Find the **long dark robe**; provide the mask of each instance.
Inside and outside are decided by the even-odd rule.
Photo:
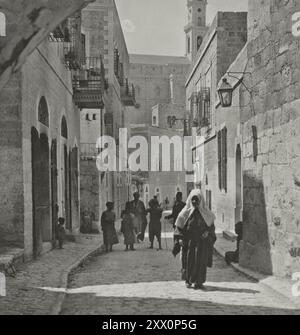
[[[155,236],[160,242],[161,238],[161,221],[163,210],[159,207],[153,207],[149,209],[146,211],[150,213],[149,232],[149,239],[152,244]]]
[[[105,246],[111,246],[115,244],[118,244],[118,239],[115,227],[115,221],[116,217],[114,212],[112,211],[106,211],[102,213],[101,221],[101,225],[103,232],[103,237]]]
[[[183,279],[191,283],[202,284],[206,282],[207,267],[212,267],[213,245],[215,241],[215,226],[208,227],[205,222],[199,211],[195,210],[188,220],[183,231],[182,265]],[[205,231],[209,231],[209,236],[206,238],[202,238]]]

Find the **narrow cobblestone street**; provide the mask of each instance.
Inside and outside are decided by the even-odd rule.
[[[252,282],[226,265],[221,257],[215,255],[214,266],[209,272],[205,292],[186,289],[184,283],[180,279],[180,258],[174,259],[170,251],[172,242],[169,238],[164,244],[164,250],[160,251],[147,249],[147,241],[138,245],[136,251],[126,252],[121,244],[115,247],[113,252],[92,258],[87,264],[72,275],[69,285],[68,294],[63,304],[62,315],[74,314],[111,315],[117,314],[126,315],[151,315],[164,314],[168,315],[189,314],[193,315],[214,314],[300,314],[299,310],[293,309],[289,302],[280,296],[276,296],[273,292],[259,284]]]

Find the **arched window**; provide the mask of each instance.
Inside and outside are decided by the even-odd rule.
[[[67,123],[65,116],[62,117],[61,126],[61,136],[67,139],[68,138],[68,134]]]
[[[93,120],[96,120],[96,114],[93,114]]]
[[[86,115],[86,121],[90,121],[88,112]]]
[[[158,85],[155,89],[155,96],[158,97],[160,96],[161,92],[161,90],[159,86]]]
[[[5,37],[6,35],[6,17],[4,13],[0,12],[0,36]]]
[[[157,126],[157,120],[156,116],[153,116],[153,126]]]
[[[43,96],[40,100],[38,108],[38,121],[45,125],[45,126],[49,127],[49,116],[47,103],[45,97]]]
[[[187,52],[190,53],[191,52],[191,48],[190,37],[187,37]]]
[[[202,36],[198,36],[197,39],[197,49],[198,51],[201,45],[203,40]]]

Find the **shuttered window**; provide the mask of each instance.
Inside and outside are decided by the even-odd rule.
[[[227,191],[227,129],[226,127],[219,131],[218,134],[218,158],[219,182],[219,186],[220,190],[225,190],[226,193]]]
[[[221,131],[219,131],[218,134],[218,169],[219,189],[222,189],[222,173],[221,175],[222,169],[222,162],[221,147],[222,139],[221,135]]]

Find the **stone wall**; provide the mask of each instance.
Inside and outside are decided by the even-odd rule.
[[[241,105],[248,106],[242,109],[243,137],[243,146],[244,220],[245,228],[240,260],[240,264],[268,274],[272,273],[279,276],[290,276],[294,271],[299,270],[300,260],[292,254],[292,249],[300,246],[300,150],[300,93],[299,84],[300,80],[299,63],[299,40],[291,34],[292,16],[295,12],[300,11],[300,3],[295,1],[251,0],[249,4],[249,27],[248,64],[246,71],[252,72],[252,76],[245,77],[245,83],[252,91],[252,96],[244,90]]]
[[[153,56],[143,56],[140,60],[140,55],[132,55],[130,62],[130,81],[134,84],[136,92],[136,101],[140,106],[132,115],[132,124],[152,124],[152,107],[158,104],[166,104],[171,102],[170,74],[173,74],[174,84],[174,99],[178,104],[178,101],[184,101],[185,92],[180,90],[189,67],[188,61],[184,58],[177,57],[177,63],[170,61],[169,63],[164,57],[156,56],[153,60]]]
[[[97,170],[95,159],[87,159],[81,158],[80,163],[80,183],[81,205],[81,211],[80,215],[81,221],[81,230],[83,233],[87,232],[91,232],[89,229],[93,228],[93,222],[99,222],[100,216],[100,211],[104,208],[100,208],[100,178],[98,168]]]
[[[21,105],[22,99],[20,81],[20,75],[15,75],[1,91],[0,96],[0,152],[1,157],[0,164],[0,220],[0,244],[15,244],[21,247],[24,247],[24,228],[23,224],[24,216],[24,193],[23,189],[22,152],[22,122]]]
[[[241,159],[241,154],[237,153],[238,145],[241,151],[242,147],[242,141],[240,131],[240,91],[243,86],[239,83],[239,79],[242,78],[247,61],[247,48],[245,46],[236,59],[228,69],[228,72],[236,72],[232,76],[224,75],[229,83],[234,89],[233,93],[232,106],[228,108],[222,108],[220,104],[216,107],[216,119],[217,129],[220,130],[225,127],[227,128],[227,192],[219,190],[218,191],[215,197],[215,203],[217,222],[222,222],[223,229],[230,230],[234,230],[235,224],[242,219],[242,192]],[[216,168],[218,169],[217,163],[215,160]],[[218,173],[216,177],[218,180]]]

